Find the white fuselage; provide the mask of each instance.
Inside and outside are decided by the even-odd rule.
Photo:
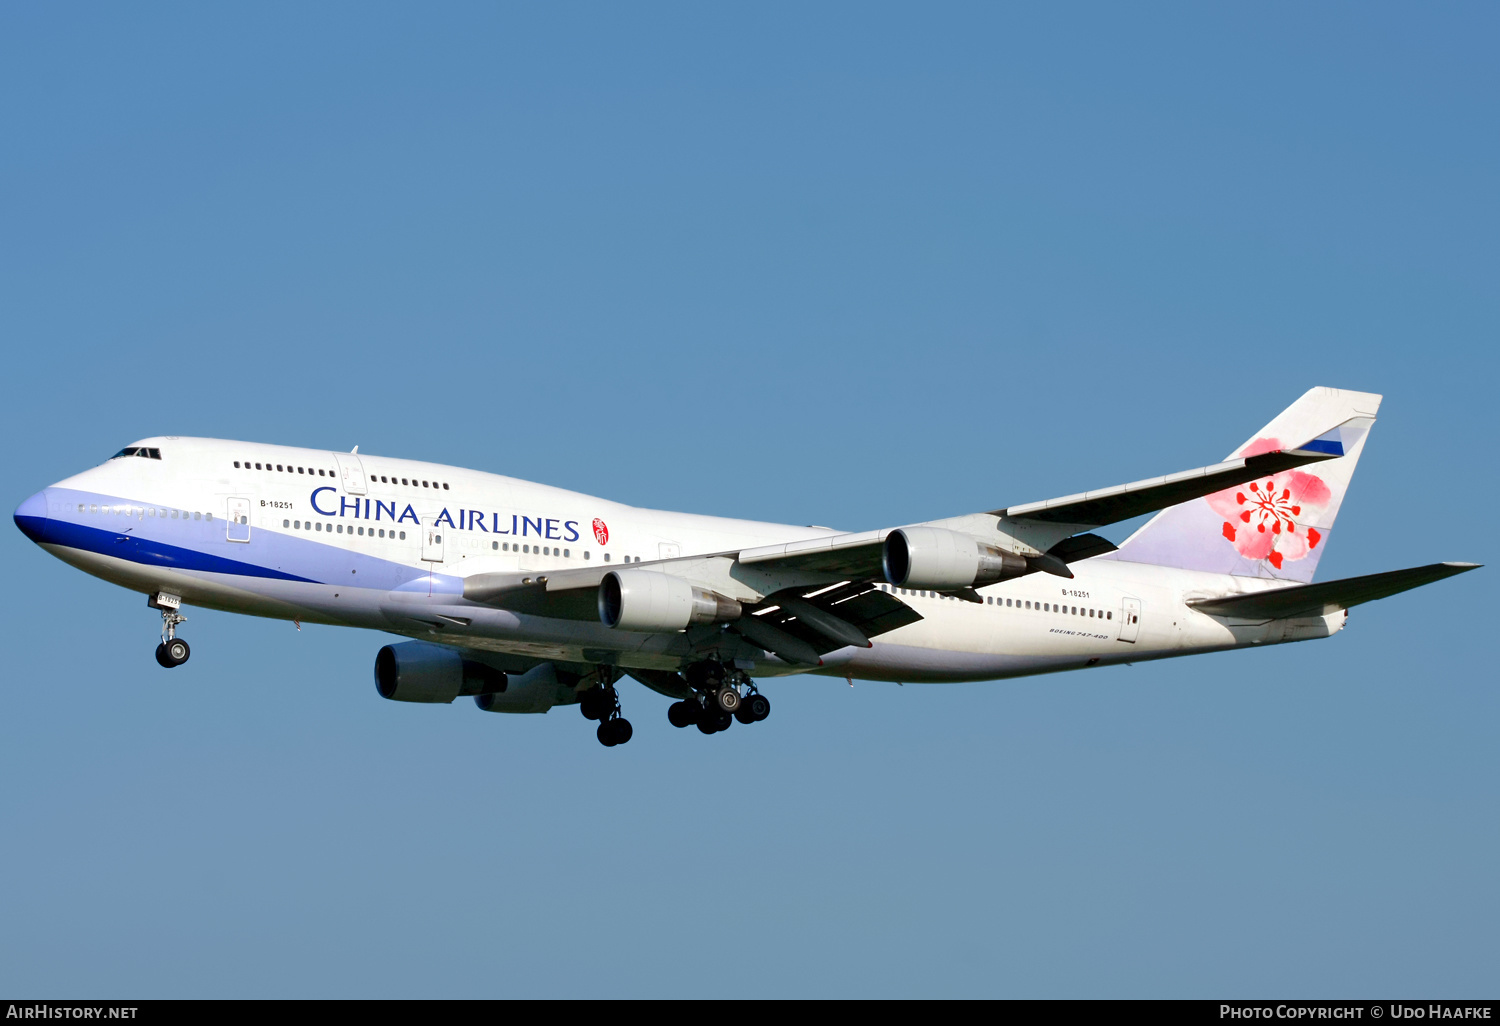
[[[186,603],[253,615],[370,628],[483,651],[585,664],[603,650],[621,667],[676,669],[681,660],[649,634],[628,635],[597,622],[527,615],[464,600],[463,579],[482,572],[546,572],[719,553],[834,534],[832,530],[643,509],[489,473],[414,461],[213,439],[157,438],[135,444],[160,449],[161,459],[122,456],[45,489],[47,529],[37,541],[60,558],[99,577],[143,593],[170,592]],[[1074,580],[1037,573],[978,589],[984,603],[882,585],[924,618],[875,638],[871,648],[843,648],[827,654],[816,672],[869,679],[924,682],[992,679],[1331,635],[1344,624],[1344,612],[1314,618],[1238,623],[1194,611],[1186,601],[1262,589],[1277,583],[1096,557],[1073,564]],[[408,615],[417,607],[450,614],[440,637]],[[807,670],[767,656],[750,671],[764,677]]]

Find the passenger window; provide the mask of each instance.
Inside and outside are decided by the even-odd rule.
[[[289,520],[284,519],[283,524],[283,528],[289,528],[291,525]]]
[[[342,534],[343,532],[343,525],[339,523],[336,527],[336,532]]]
[[[255,464],[255,469],[259,470],[262,469],[260,462]]]
[[[196,520],[201,520],[202,516],[201,512],[194,511],[193,518]]]
[[[239,469],[240,465],[239,461],[235,460],[233,464],[234,468]]]
[[[449,490],[449,486],[446,482],[442,484],[443,490]]]
[[[582,557],[586,560],[590,560],[591,556],[589,550],[585,550]]]
[[[1106,613],[1106,619],[1111,620],[1112,620],[1112,611]]]
[[[603,555],[604,561],[609,562],[611,559],[611,554],[607,552]]]
[[[492,550],[499,550],[499,541],[492,541]]]
[[[304,470],[306,469],[299,466],[297,469],[298,474],[303,474],[307,471]]]
[[[406,534],[403,530],[401,533],[400,531],[400,538],[401,540],[405,540],[406,536]]]
[[[564,558],[570,558],[570,550],[564,549],[562,554]]]

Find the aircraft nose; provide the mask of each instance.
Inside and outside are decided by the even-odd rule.
[[[34,542],[40,542],[44,540],[48,524],[47,512],[48,508],[46,490],[30,496],[18,506],[14,514],[14,519],[19,529]]]

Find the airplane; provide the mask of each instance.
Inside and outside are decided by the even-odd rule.
[[[643,509],[490,473],[412,460],[229,440],[167,436],[144,439],[24,500],[13,515],[20,530],[46,551],[90,574],[144,594],[162,619],[159,665],[172,669],[189,661],[190,647],[177,633],[187,605],[287,620],[380,630],[410,639],[380,647],[373,666],[377,693],[393,701],[444,704],[469,695],[483,712],[532,714],[577,704],[605,747],[631,740],[616,684],[626,675],[669,699],[668,721],[709,734],[766,720],[771,706],[759,683],[800,673],[905,684],[994,680],[1328,637],[1345,627],[1349,608],[1477,568],[1454,561],[1314,584],[1313,576],[1382,399],[1377,393],[1312,388],[1219,464],[1113,487],[904,526],[852,532]],[[1093,531],[1152,512],[1157,514],[1117,546]]]

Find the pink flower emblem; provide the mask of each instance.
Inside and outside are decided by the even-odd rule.
[[[1247,559],[1266,559],[1278,570],[1285,560],[1299,560],[1307,556],[1321,541],[1321,533],[1306,523],[1317,518],[1331,500],[1332,492],[1320,477],[1298,470],[1290,470],[1206,496],[1206,500],[1214,511],[1225,518],[1221,534]],[[1282,449],[1279,439],[1257,438],[1243,449],[1239,456],[1248,456]]]

